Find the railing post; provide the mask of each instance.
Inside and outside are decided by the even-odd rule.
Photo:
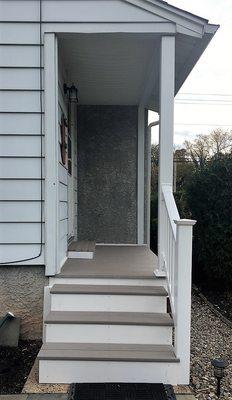
[[[162,194],[162,185],[169,185],[172,189],[173,177],[173,143],[174,121],[174,106],[175,84],[175,36],[163,36],[161,39],[160,64],[160,79],[159,110],[159,119],[160,123],[159,134],[159,171],[158,194],[158,258],[159,262],[158,269],[154,271],[157,276],[165,276],[164,255],[165,243],[167,240],[164,224],[165,212],[165,206]]]
[[[175,301],[175,313],[174,317],[175,327],[175,349],[176,355],[180,360],[180,369],[179,384],[189,384],[190,366],[190,341],[191,319],[191,299],[192,265],[192,235],[193,225],[197,222],[193,220],[182,219],[180,220],[175,220],[177,227],[175,258],[175,291],[174,295]]]

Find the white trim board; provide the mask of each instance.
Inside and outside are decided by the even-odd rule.
[[[145,110],[143,106],[139,106],[138,111],[138,126],[137,159],[137,241],[139,245],[144,244],[144,180],[145,174],[144,167],[145,153],[144,155],[145,141]]]
[[[55,33],[46,33],[44,37],[44,70],[45,78],[44,82],[45,90],[44,94],[45,102],[45,177],[46,175],[45,184],[45,253],[46,275],[55,275],[59,267],[58,262],[59,225],[59,187],[58,164],[59,157],[58,154],[58,82],[57,39]]]

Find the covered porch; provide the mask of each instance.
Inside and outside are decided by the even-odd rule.
[[[174,97],[187,76],[186,57],[199,40],[198,35],[189,33],[172,35],[159,32],[99,33],[69,33],[57,33],[54,37],[54,44],[57,49],[58,77],[58,131],[63,117],[68,120],[67,160],[65,165],[59,155],[59,178],[60,193],[67,185],[67,215],[68,225],[66,251],[71,240],[86,241],[90,240],[100,243],[111,244],[150,244],[150,203],[151,133],[148,127],[148,110],[158,111],[159,117],[159,139],[160,151],[159,170],[158,265],[154,266],[158,274],[165,275],[164,238],[166,226],[163,222],[165,218],[164,189],[167,196],[172,197],[173,163]],[[64,86],[74,85],[78,90],[78,105],[73,104],[63,90]],[[60,217],[58,228],[63,238],[65,232],[64,213]],[[61,267],[65,259],[65,239],[61,248],[63,252],[57,257]],[[64,208],[63,195],[58,193],[60,207]],[[61,140],[58,134],[58,142],[61,147]]]
[[[72,382],[76,379],[83,381],[116,381],[188,383],[189,377],[191,300],[192,228],[196,221],[180,219],[173,194],[173,162],[174,98],[216,31],[217,27],[208,24],[206,20],[169,6],[164,2],[154,0],[150,2],[115,2],[119,8],[124,4],[137,15],[120,13],[112,23],[112,11],[102,8],[110,14],[100,23],[65,24],[55,25],[51,32],[45,32],[45,104],[46,148],[51,158],[46,155],[46,248],[47,256],[46,273],[50,276],[44,302],[51,305],[45,316],[45,339],[48,344],[40,354],[41,382],[62,380]],[[150,249],[150,190],[151,134],[147,119],[148,110],[157,111],[159,117],[159,161],[158,216],[158,256],[154,255]],[[96,241],[91,257],[71,258],[69,244],[78,241]],[[115,361],[113,354],[118,344],[127,346],[130,354],[124,359]],[[78,88],[78,102],[65,95],[64,87]],[[59,360],[58,375],[54,376],[53,369],[55,361]],[[133,354],[134,344],[140,356],[135,360]],[[67,147],[62,141],[66,131]],[[150,344],[155,345],[150,358]],[[91,344],[90,356],[85,349]],[[147,21],[138,23],[139,17]],[[104,375],[98,368],[102,364]]]

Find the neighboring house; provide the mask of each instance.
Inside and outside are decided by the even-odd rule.
[[[196,221],[180,219],[172,192],[173,170],[173,120],[174,98],[219,27],[209,24],[207,20],[189,13],[160,0],[0,0],[0,7],[0,142],[0,194],[1,312],[9,308],[23,318],[22,330],[25,337],[38,337],[41,325],[43,296],[42,291],[44,285],[44,344],[39,354],[40,382],[158,382],[187,384],[189,379],[191,279],[192,227]],[[147,110],[159,111],[160,139],[159,184],[158,257],[149,250],[150,204],[150,132],[147,120]]]

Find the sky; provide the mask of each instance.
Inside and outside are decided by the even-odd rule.
[[[232,27],[232,0],[169,0],[168,2],[173,5],[200,16],[209,19],[209,23],[219,24],[220,28],[182,87],[175,100],[175,114],[174,143],[178,148],[186,140],[193,140],[197,134],[207,134],[214,129],[219,127],[232,130]],[[158,134],[158,128],[153,128],[152,133],[152,142],[157,144]],[[157,114],[150,112],[149,117],[149,122],[157,119]]]

